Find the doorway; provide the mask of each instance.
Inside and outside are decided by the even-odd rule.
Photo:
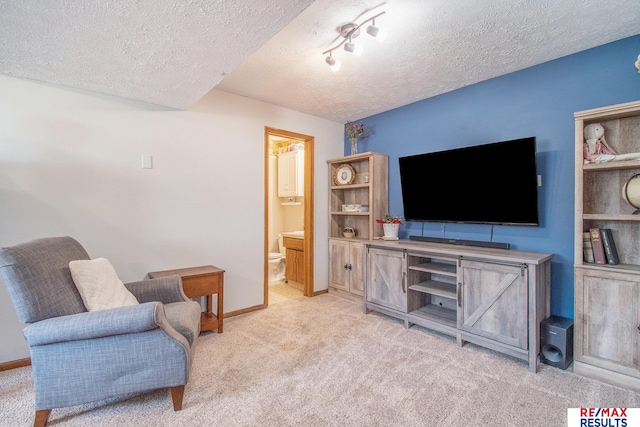
[[[303,170],[303,194],[302,198],[303,210],[303,224],[304,238],[302,243],[303,277],[303,295],[309,297],[314,295],[314,267],[313,263],[314,255],[314,184],[313,180],[314,174],[314,137],[289,131],[267,127],[265,127],[264,139],[265,143],[264,160],[264,192],[265,196],[264,205],[264,305],[269,306],[269,254],[274,243],[270,237],[272,234],[270,228],[271,223],[270,204],[278,195],[270,183],[270,176],[274,171],[270,160],[273,150],[272,140],[290,141],[302,145],[304,151]]]

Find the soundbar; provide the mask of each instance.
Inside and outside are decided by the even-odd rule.
[[[457,245],[468,246],[483,247],[501,249],[510,249],[510,243],[495,242],[491,242],[471,240],[458,239],[442,238],[434,237],[418,236],[410,235],[409,238],[411,240],[427,242],[440,243],[452,244]]]

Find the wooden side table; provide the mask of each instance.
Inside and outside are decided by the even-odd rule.
[[[201,317],[201,331],[204,331],[217,329],[218,333],[223,333],[223,299],[224,277],[224,270],[214,266],[213,265],[152,272],[148,273],[150,278],[156,278],[177,275],[181,277],[183,289],[187,297],[192,298],[205,296],[207,303],[206,311],[202,312]],[[217,317],[212,310],[212,295],[217,293]]]

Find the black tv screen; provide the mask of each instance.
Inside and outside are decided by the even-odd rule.
[[[407,221],[424,221],[491,224],[539,225],[538,208],[536,158],[536,145],[535,136],[514,140],[409,156],[399,158],[399,163],[404,216]]]

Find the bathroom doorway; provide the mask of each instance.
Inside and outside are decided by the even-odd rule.
[[[314,295],[314,267],[313,263],[314,255],[314,215],[314,185],[313,181],[314,149],[314,137],[289,131],[265,127],[264,219],[264,305],[269,306],[269,284],[281,278],[285,289],[297,291],[301,295],[309,297]],[[284,155],[289,158],[297,158],[302,170],[300,187],[303,191],[294,193],[290,196],[281,196],[282,191],[278,186],[278,156]],[[280,267],[293,276],[294,281],[289,281],[290,277],[278,270],[278,252],[283,255]],[[288,298],[289,291],[282,296]]]

